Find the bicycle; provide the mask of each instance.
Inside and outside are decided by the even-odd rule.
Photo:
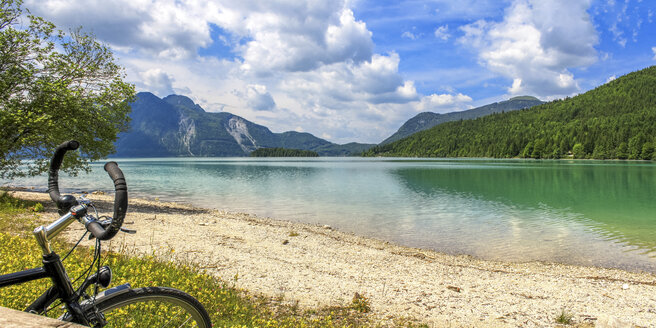
[[[43,252],[43,267],[36,268],[8,274],[0,275],[0,288],[39,279],[50,278],[53,285],[24,310],[44,316],[63,302],[64,313],[57,318],[62,321],[71,322],[93,327],[127,327],[141,324],[148,327],[165,327],[171,325],[177,327],[211,327],[211,321],[207,312],[199,301],[183,291],[167,287],[146,287],[133,289],[128,283],[98,292],[100,287],[106,288],[111,284],[112,272],[108,266],[100,266],[100,242],[111,239],[120,231],[131,233],[137,232],[121,227],[127,211],[128,199],[127,185],[124,176],[117,163],[112,161],[105,164],[104,168],[114,183],[115,191],[113,218],[102,219],[91,201],[83,197],[76,198],[71,195],[60,195],[57,175],[66,152],[79,148],[79,142],[71,140],[63,143],[57,147],[50,163],[48,183],[48,193],[57,206],[60,218],[48,225],[37,227],[33,233]],[[78,279],[86,275],[84,280],[76,290],[63,265],[62,258],[51,249],[50,241],[76,220],[84,224],[87,230],[70,252],[77,247],[82,239],[89,233],[96,241],[93,261],[88,269]],[[94,265],[98,266],[95,273],[91,274]],[[95,286],[91,293],[86,292],[91,286]],[[94,209],[95,216],[90,213],[89,209]],[[61,302],[54,305],[57,300]]]

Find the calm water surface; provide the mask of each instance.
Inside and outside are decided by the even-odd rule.
[[[656,272],[656,164],[631,162],[486,160],[431,160],[332,158],[304,159],[198,158],[168,158],[164,159],[117,159],[126,176],[131,195],[187,202],[197,206],[252,213],[263,216],[315,224],[327,224],[339,229],[415,247],[428,248],[452,254],[467,254],[486,259],[521,261],[538,260]],[[102,164],[93,164],[93,173],[76,178],[62,177],[61,187],[70,190],[111,190],[111,182],[102,170]],[[46,188],[46,176],[1,183],[16,186]]]

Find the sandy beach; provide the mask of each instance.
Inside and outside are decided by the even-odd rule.
[[[326,226],[315,226],[253,216],[248,214],[202,209],[180,204],[131,198],[125,227],[138,230],[136,235],[121,234],[111,242],[112,247],[126,245],[138,253],[150,254],[154,251],[192,262],[227,281],[236,280],[236,285],[252,292],[297,303],[302,307],[317,307],[348,304],[356,292],[369,298],[373,315],[384,322],[389,317],[412,317],[433,327],[556,327],[556,319],[563,311],[572,314],[574,323],[600,327],[656,327],[656,275],[609,269],[537,262],[511,263],[479,260],[468,256],[453,256],[426,250],[404,247],[381,241],[338,231]],[[51,205],[47,194],[18,191],[13,193],[16,197],[40,201],[45,205]],[[104,195],[89,195],[109,216],[112,197]],[[65,238],[77,240],[84,228],[75,223],[67,231]],[[49,211],[41,216],[50,221],[56,218],[56,212],[48,207]]]

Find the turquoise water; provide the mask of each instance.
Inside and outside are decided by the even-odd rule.
[[[634,162],[486,160],[430,160],[335,158],[300,159],[203,158],[168,158],[164,159],[117,159],[125,174],[132,196],[187,202],[197,206],[251,213],[265,217],[332,226],[340,230],[391,241],[404,245],[432,249],[452,254],[467,254],[486,259],[520,261],[538,260],[656,272],[656,164]],[[93,164],[93,173],[75,178],[62,177],[61,187],[65,190],[110,190],[111,182],[102,170],[102,164]],[[46,188],[46,177],[38,177],[2,183],[20,187]]]

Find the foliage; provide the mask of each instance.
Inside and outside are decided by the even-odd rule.
[[[367,313],[371,311],[370,303],[368,298],[358,293],[355,293],[353,298],[352,301],[352,308],[358,312],[364,313]]]
[[[556,323],[565,325],[569,325],[573,323],[572,322],[574,316],[563,309],[560,314],[556,317]]]
[[[317,152],[321,156],[358,156],[363,152],[376,145],[374,144],[367,144],[352,142],[345,144],[334,144],[332,143],[312,148],[310,150]]]
[[[64,168],[71,173],[87,168],[87,162],[105,157],[113,151],[113,144],[119,131],[125,131],[128,126],[129,100],[134,94],[134,86],[123,82],[124,74],[122,68],[116,64],[111,50],[78,28],[67,34],[57,30],[53,24],[30,14],[24,15],[20,0],[0,0],[0,114],[0,177],[6,177],[37,174],[46,170],[48,159],[56,146],[66,140],[75,139],[81,143],[82,153],[75,153],[65,159]],[[19,170],[21,164],[26,165],[27,169]]]
[[[44,211],[44,207],[41,203],[37,203],[30,209],[34,212],[42,212]]]
[[[0,211],[19,210],[25,208],[27,203],[19,199],[10,196],[6,191],[2,190],[0,190]]]
[[[637,72],[628,74],[584,94],[517,111],[495,114],[471,120],[444,123],[393,143],[375,147],[364,153],[368,156],[450,157],[538,158],[559,158],[571,155],[576,158],[613,159],[617,158],[638,159],[654,159],[654,146],[656,139],[656,65]]]
[[[409,136],[417,132],[422,131],[443,123],[448,122],[462,120],[468,120],[496,113],[508,112],[525,108],[528,108],[545,103],[534,97],[526,96],[514,97],[508,100],[479,107],[463,111],[446,113],[447,114],[439,114],[431,112],[425,112],[418,114],[403,124],[396,133],[381,142],[381,145],[387,144]]]
[[[315,152],[313,151],[294,149],[290,149],[282,148],[276,147],[278,148],[260,148],[250,153],[250,157],[316,157],[320,156]]]

